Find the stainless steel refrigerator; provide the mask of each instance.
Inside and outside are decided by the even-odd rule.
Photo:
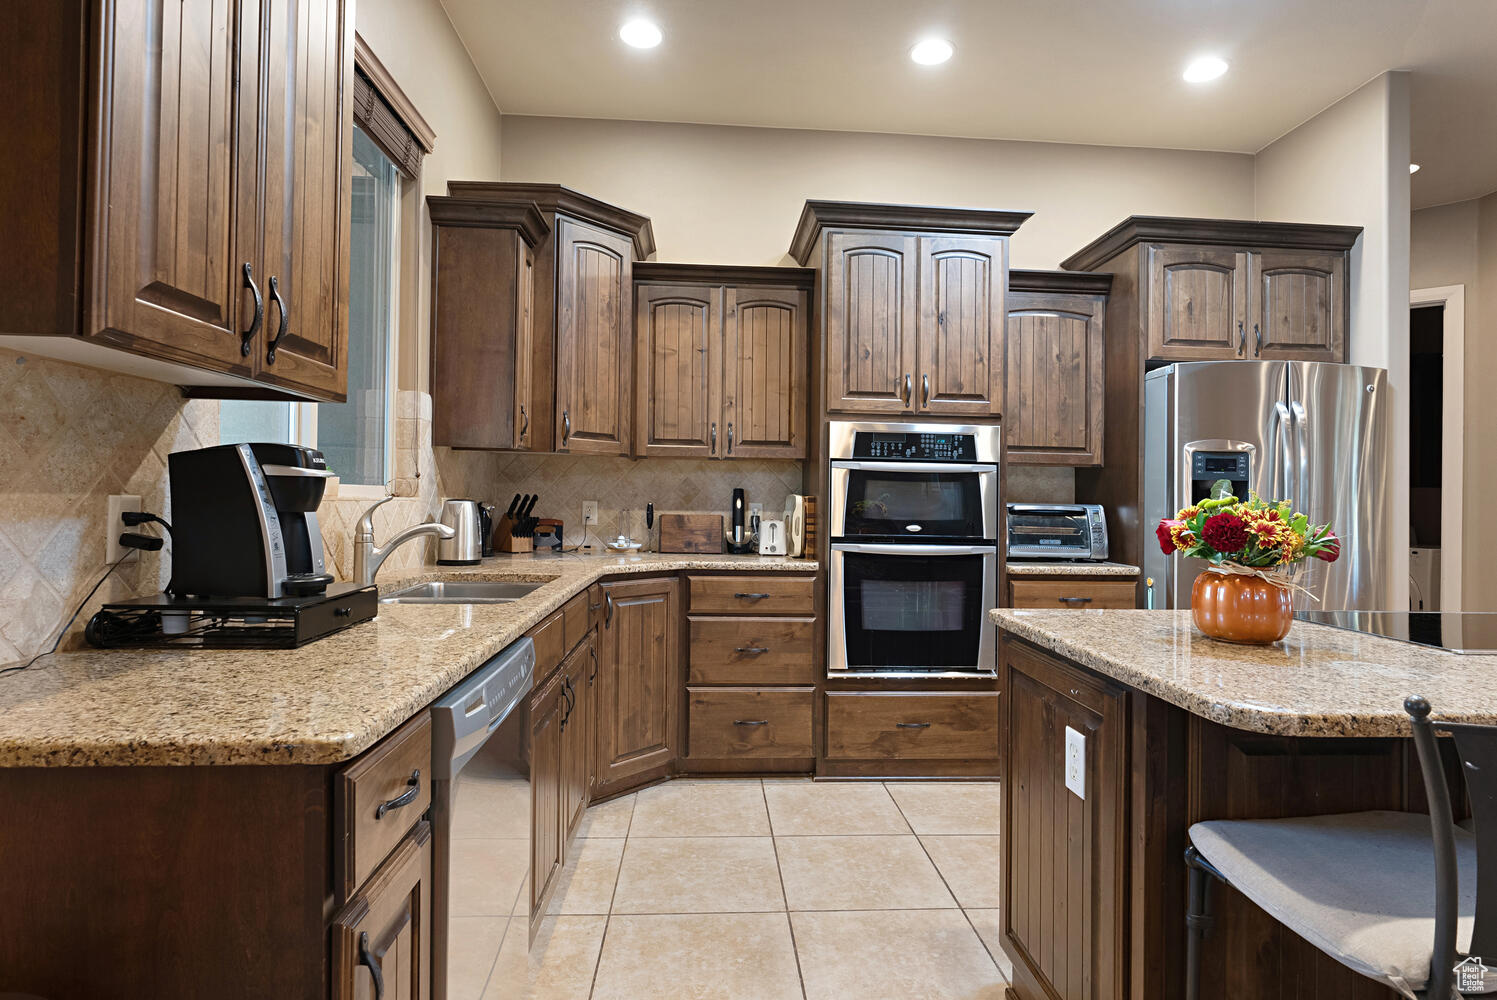
[[[1329,522],[1342,541],[1342,557],[1333,564],[1307,559],[1293,577],[1320,600],[1298,595],[1295,608],[1387,610],[1393,606],[1394,554],[1390,544],[1389,399],[1384,369],[1326,363],[1243,360],[1219,362],[1180,362],[1148,373],[1145,380],[1144,449],[1144,516],[1149,535],[1158,521],[1208,494],[1214,480],[1231,479],[1236,495],[1246,498],[1248,489],[1265,498],[1289,499],[1315,523]],[[1204,560],[1167,557],[1150,537],[1144,547],[1144,573],[1154,579],[1154,606],[1188,608],[1193,580],[1206,565]]]

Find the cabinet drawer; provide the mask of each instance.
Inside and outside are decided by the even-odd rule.
[[[1131,609],[1137,607],[1136,582],[1131,578],[1124,580],[1075,579],[1071,580],[1010,580],[1011,604],[1012,608],[1074,608]]]
[[[565,652],[574,649],[585,637],[591,626],[590,601],[589,593],[585,590],[568,601],[562,609]]]
[[[565,622],[565,612],[563,608],[550,615],[528,633],[534,642],[536,658],[534,673],[534,681],[540,683],[557,667],[568,650]]]
[[[827,758],[832,759],[989,759],[998,755],[998,692],[944,693],[908,693],[858,692],[827,694]]]
[[[814,687],[793,688],[689,688],[689,756],[695,758],[772,758],[813,756],[812,727]]]
[[[712,684],[809,684],[815,681],[814,618],[703,617],[689,616],[690,648],[688,682]]]
[[[722,576],[690,576],[689,581],[689,610],[694,613],[749,614],[811,614],[814,609],[814,574],[799,576],[752,576],[744,575]]]
[[[424,711],[339,772],[336,789],[344,896],[352,894],[369,876],[429,808],[431,797],[431,719]]]

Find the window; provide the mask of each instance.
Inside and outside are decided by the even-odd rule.
[[[393,459],[394,332],[396,327],[402,176],[396,165],[359,125],[354,125],[351,209],[347,403],[337,404],[228,400],[220,410],[220,443],[265,440],[295,442],[319,448],[343,486],[374,487],[381,491],[394,476]]]

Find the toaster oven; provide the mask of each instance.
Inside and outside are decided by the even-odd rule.
[[[1108,559],[1108,543],[1105,516],[1100,504],[1038,504],[1008,503],[1006,507],[1006,553],[1008,559],[1054,559],[1102,561]]]

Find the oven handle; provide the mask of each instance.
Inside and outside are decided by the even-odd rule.
[[[997,549],[996,545],[960,545],[881,543],[843,543],[839,542],[832,545],[832,551],[860,554],[903,556],[943,556],[996,555]]]
[[[843,460],[839,459],[832,462],[830,467],[834,470],[900,472],[913,474],[928,473],[960,473],[997,474],[998,468],[990,463],[949,463]]]

